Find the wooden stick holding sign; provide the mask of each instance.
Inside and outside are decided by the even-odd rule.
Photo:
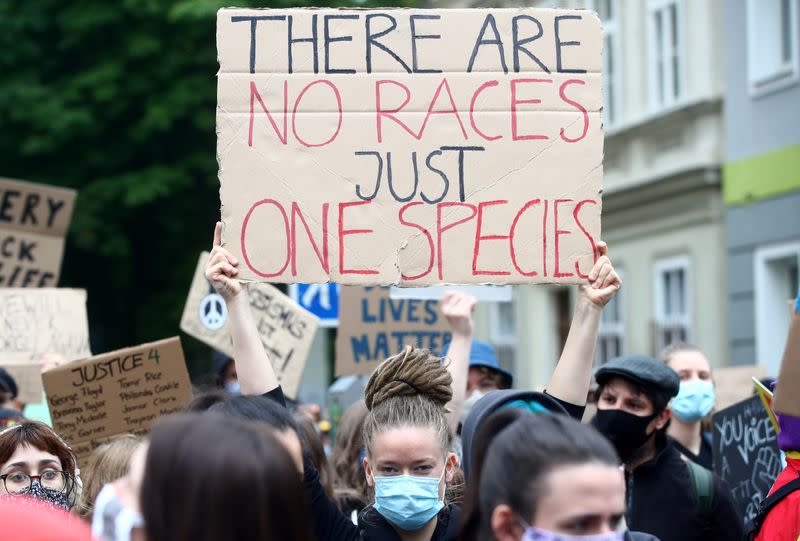
[[[42,376],[54,429],[68,441],[80,459],[87,457],[95,447],[114,436],[123,433],[145,434],[157,418],[181,411],[192,398],[192,390],[179,338],[175,337],[100,355],[46,372]]]

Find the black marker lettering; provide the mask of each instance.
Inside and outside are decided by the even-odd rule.
[[[287,37],[288,35],[288,73],[293,74],[293,45],[301,43],[308,43],[312,44],[313,60],[313,73],[319,73],[318,42],[318,33],[317,26],[318,14],[312,15],[311,32],[311,37],[303,38],[293,38],[293,16],[288,16]]]
[[[556,16],[554,22],[555,44],[556,53],[557,71],[559,73],[569,73],[580,74],[588,72],[584,69],[574,69],[564,68],[562,65],[562,47],[573,46],[581,46],[581,41],[570,41],[562,42],[560,39],[560,21],[565,20],[582,20],[582,16],[576,15],[563,15],[561,16]]]

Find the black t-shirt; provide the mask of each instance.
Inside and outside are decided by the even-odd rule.
[[[566,402],[551,394],[546,391],[545,390],[545,394],[556,400],[566,411],[569,416],[576,420],[581,421],[584,415],[586,407]]]
[[[708,433],[703,433],[701,439],[701,445],[699,453],[696,455],[673,438],[670,438],[677,450],[685,457],[693,462],[710,470],[713,470],[713,449],[711,439],[711,435]]]

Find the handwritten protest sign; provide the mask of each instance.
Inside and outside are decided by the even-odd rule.
[[[336,344],[336,376],[369,374],[387,357],[399,352],[406,344],[428,349],[437,353],[442,351],[442,346],[451,340],[450,330],[440,311],[438,302],[433,300],[407,299],[390,299],[389,288],[381,287],[342,287],[340,295],[340,322]]]
[[[716,402],[716,409],[721,410],[740,402],[746,398],[753,395],[753,377],[759,380],[767,376],[766,369],[760,365],[745,365],[743,366],[731,366],[714,369],[713,376],[715,386]]]
[[[113,436],[124,433],[142,434],[147,432],[154,421],[159,417],[181,411],[192,398],[192,390],[179,339],[176,337],[100,355],[46,372],[42,376],[54,429],[68,441],[80,459],[89,455],[93,449]]]
[[[393,284],[409,286],[449,283],[578,282],[590,272],[600,231],[603,136],[600,114],[602,29],[598,17],[587,10],[514,9],[446,10],[221,9],[217,18],[218,73],[217,147],[225,244],[241,260],[241,279],[284,283],[333,281],[344,284]]]
[[[246,285],[254,320],[263,344],[269,356],[285,394],[292,398],[296,398],[305,366],[318,325],[318,318],[304,309],[271,284],[248,283]],[[181,320],[181,330],[229,356],[233,356],[233,344],[228,325],[225,302],[213,289],[204,276],[205,265],[209,257],[209,252],[203,252],[199,259]]]
[[[788,335],[779,373],[779,383],[776,387],[774,399],[774,411],[800,417],[800,296],[798,296],[795,310],[792,314]]]
[[[78,289],[46,288],[36,289],[0,288],[0,362],[34,362],[47,353],[59,354],[69,361],[90,356],[88,322],[86,308],[86,291]]]
[[[777,445],[777,435],[774,427],[758,396],[754,396],[713,415],[713,452],[714,472],[729,484],[735,501],[740,509],[744,524],[757,515],[759,504],[766,496],[782,468],[780,452]]]
[[[18,388],[18,392],[17,399],[24,404],[36,404],[42,402],[42,394],[43,390],[40,367],[36,364],[26,363],[12,363],[0,362],[0,364],[14,379]]]
[[[76,191],[45,185],[0,178],[0,287],[54,287],[58,284],[65,237],[72,216]]]

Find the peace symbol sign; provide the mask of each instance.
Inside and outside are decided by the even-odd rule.
[[[227,308],[224,300],[218,293],[212,293],[204,297],[200,304],[199,313],[199,317],[202,324],[209,330],[215,331],[221,328],[225,323],[227,319]]]

